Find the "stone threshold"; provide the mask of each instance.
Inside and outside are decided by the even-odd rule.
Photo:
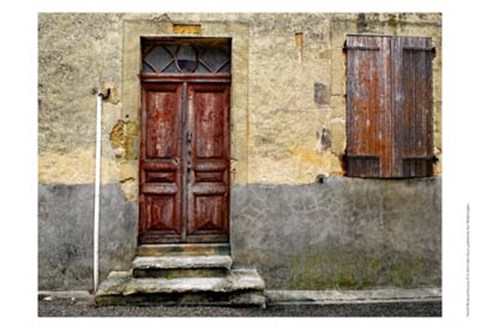
[[[229,256],[216,255],[208,256],[163,256],[141,257],[136,257],[132,263],[133,269],[183,269],[216,268],[223,268],[230,269],[232,262],[232,258]]]
[[[418,302],[440,302],[442,298],[441,288],[415,288],[411,289],[395,288],[384,288],[382,289],[356,290],[265,290],[266,306],[285,305],[328,305],[351,304],[393,303]],[[78,290],[66,291],[52,291],[42,290],[38,292],[38,299],[45,301],[63,300],[78,301],[82,301],[95,304],[94,300],[95,296],[87,291]]]

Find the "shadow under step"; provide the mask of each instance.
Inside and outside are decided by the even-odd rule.
[[[161,245],[147,244],[141,245],[137,247],[136,255],[140,257],[149,256],[166,256],[164,255],[173,256],[188,255],[192,256],[225,255],[230,255],[230,245],[226,243],[213,243],[191,244],[162,244]]]
[[[137,256],[132,263],[134,278],[161,278],[196,277],[219,277],[226,275],[232,264],[232,258],[227,255],[219,255],[197,256],[185,255],[173,256],[169,255],[167,256],[147,256],[145,257]]]

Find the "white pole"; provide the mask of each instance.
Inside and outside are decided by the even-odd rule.
[[[102,142],[101,133],[102,105],[103,96],[100,92],[97,96],[96,127],[96,151],[95,156],[96,160],[95,167],[95,179],[94,212],[94,249],[93,258],[94,266],[93,264],[94,272],[94,292],[97,292],[99,272],[98,267],[98,260],[99,238],[99,226],[100,204],[100,192],[101,158],[101,140]]]

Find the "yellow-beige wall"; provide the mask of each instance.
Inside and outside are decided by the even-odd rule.
[[[346,147],[345,120],[345,59],[342,49],[346,33],[367,33],[432,37],[437,51],[434,61],[434,154],[441,159],[441,14],[436,14],[234,14],[39,14],[39,182],[45,184],[77,184],[92,183],[94,178],[95,116],[96,91],[110,87],[114,93],[104,104],[103,127],[102,183],[121,183],[126,200],[137,200],[139,125],[139,36],[157,35],[162,36],[231,37],[233,41],[232,62],[232,179],[235,184],[302,184],[314,182],[318,175],[343,175],[341,159]],[[173,29],[174,24],[200,24],[200,29]],[[329,135],[331,143],[321,144],[321,133]],[[441,175],[441,160],[435,166],[435,175]],[[315,99],[315,85],[320,88]]]

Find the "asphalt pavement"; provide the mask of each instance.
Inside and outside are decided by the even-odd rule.
[[[43,317],[337,317],[364,317],[438,317],[442,315],[442,302],[405,302],[383,303],[344,304],[322,305],[280,305],[268,306],[264,309],[239,307],[215,307],[165,306],[97,306],[90,301],[61,299],[48,301],[38,300],[38,316]]]

